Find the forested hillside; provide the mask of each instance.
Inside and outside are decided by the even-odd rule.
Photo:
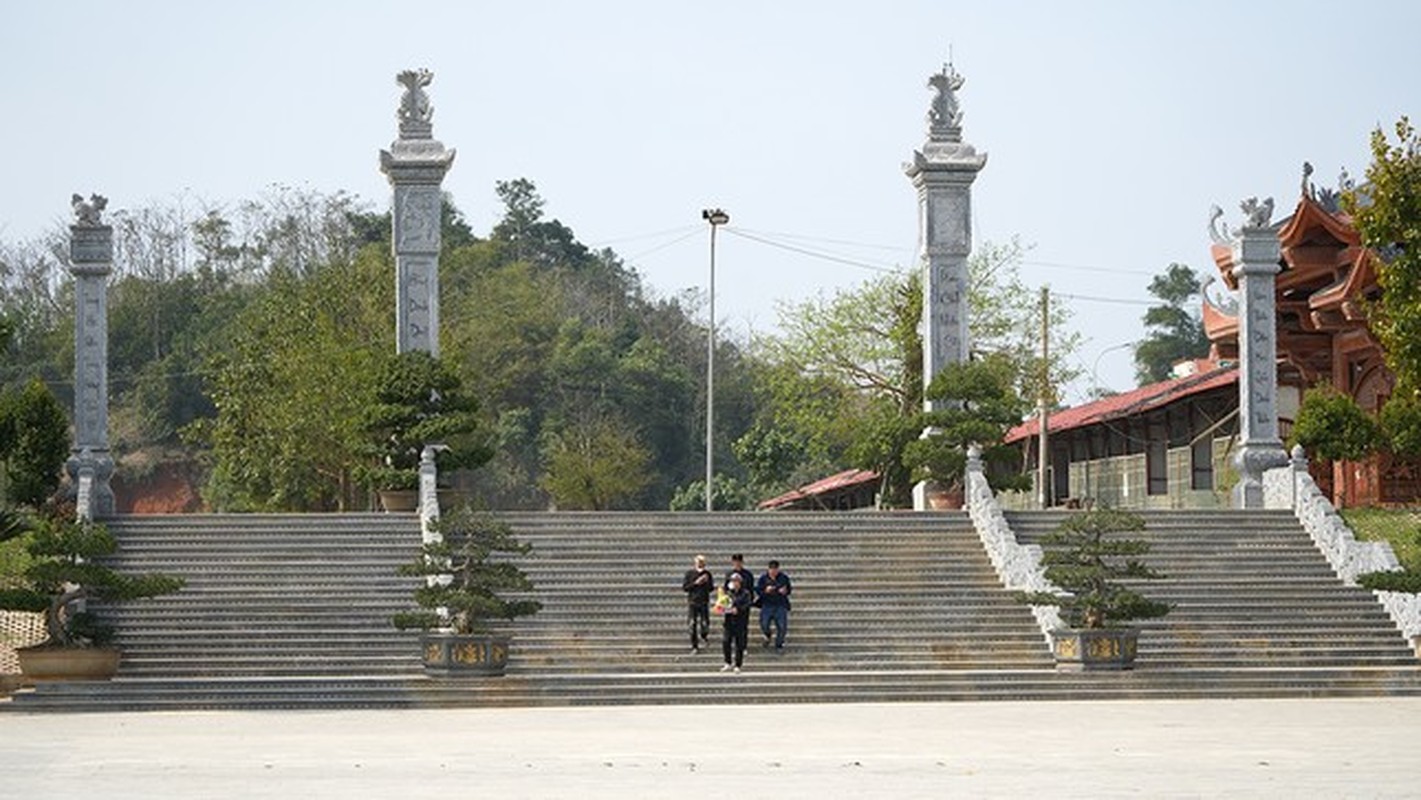
[[[191,484],[212,511],[371,509],[374,495],[359,479],[371,456],[365,420],[374,398],[374,376],[393,353],[393,277],[389,217],[344,193],[327,194],[276,187],[260,198],[223,208],[189,199],[111,213],[117,252],[109,299],[111,426],[121,494],[141,496],[159,476]],[[457,481],[494,508],[699,508],[704,489],[706,321],[699,294],[658,295],[612,250],[591,251],[566,224],[546,217],[534,183],[521,179],[496,184],[503,217],[487,234],[474,233],[448,197],[443,216],[441,351],[475,399],[497,455]],[[717,507],[740,508],[808,480],[854,465],[881,470],[887,504],[906,500],[902,449],[920,431],[921,367],[916,352],[921,293],[906,273],[867,281],[860,288],[784,306],[780,333],[756,342],[720,340],[715,351]],[[13,334],[0,367],[0,386],[15,387],[39,377],[67,408],[72,405],[72,291],[67,269],[67,229],[37,241],[0,242],[0,316]],[[975,337],[982,347],[1015,357],[1023,389],[1030,390],[1030,343],[1011,331],[1033,331],[1031,295],[1015,279],[1018,248],[987,248],[972,270]]]

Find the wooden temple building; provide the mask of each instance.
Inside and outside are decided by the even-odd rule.
[[[1091,499],[1129,507],[1194,507],[1227,504],[1239,398],[1237,386],[1238,321],[1236,305],[1213,301],[1205,290],[1202,318],[1211,346],[1210,359],[1192,364],[1177,378],[1059,412],[1049,417],[1050,498],[1055,504]],[[1281,247],[1281,270],[1276,279],[1276,305],[1279,431],[1286,440],[1303,391],[1326,382],[1354,398],[1364,410],[1376,414],[1393,390],[1394,379],[1384,363],[1380,344],[1367,326],[1366,305],[1380,296],[1373,254],[1364,248],[1349,218],[1338,206],[1338,193],[1311,185],[1306,166],[1301,196],[1291,216],[1275,224]],[[1382,453],[1365,461],[1313,464],[1313,475],[1339,506],[1408,503],[1421,497],[1417,464]],[[1022,444],[1029,468],[1035,470],[1038,421],[1033,419],[1009,432],[1007,442]],[[1211,253],[1224,286],[1236,290],[1230,247],[1214,244]]]

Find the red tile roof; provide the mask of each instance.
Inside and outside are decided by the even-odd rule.
[[[1049,430],[1052,434],[1137,414],[1163,406],[1186,397],[1235,383],[1238,376],[1237,367],[1229,366],[1149,385],[1089,403],[1055,412],[1049,416]],[[1003,441],[1010,443],[1037,436],[1038,420],[1034,417],[1009,431]]]
[[[761,502],[758,507],[762,510],[783,507],[798,501],[837,490],[874,482],[880,478],[877,472],[866,470],[852,469],[819,480],[797,488],[781,495]]]

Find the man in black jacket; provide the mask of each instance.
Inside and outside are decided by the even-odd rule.
[[[752,592],[752,597],[755,586],[755,578],[752,572],[745,568],[744,563],[744,555],[737,553],[731,556],[732,568],[723,582],[723,587],[728,591],[731,577],[735,575],[739,576],[741,580],[741,586],[747,590]]]
[[[706,643],[708,637],[710,596],[714,586],[713,574],[706,567],[706,558],[702,555],[695,556],[693,569],[687,571],[683,579],[683,590],[687,594],[688,608],[687,616],[692,654],[698,653],[701,645]]]
[[[768,647],[771,642],[771,624],[775,629],[773,641],[776,651],[782,651],[787,630],[792,584],[788,575],[781,571],[778,560],[770,560],[768,564],[767,572],[760,577],[756,586],[756,594],[761,606],[760,617],[760,628],[764,638],[764,645]]]

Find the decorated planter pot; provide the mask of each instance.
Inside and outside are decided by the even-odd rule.
[[[120,651],[112,648],[72,648],[39,646],[30,648],[21,648],[16,651],[22,674],[27,681],[108,681],[117,671],[120,659]]]
[[[1099,628],[1095,629],[1058,629],[1051,632],[1052,648],[1057,664],[1057,669],[1065,671],[1124,670],[1132,669],[1137,649],[1139,628]]]
[[[502,676],[505,672],[511,637],[498,635],[478,634],[465,635],[440,633],[429,633],[420,637],[426,673],[439,677],[489,677]]]

